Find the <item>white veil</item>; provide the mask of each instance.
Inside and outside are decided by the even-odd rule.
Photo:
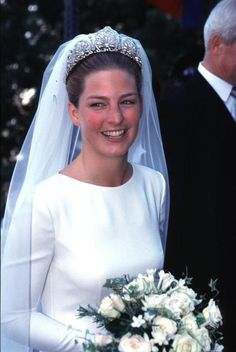
[[[79,153],[81,146],[81,138],[80,129],[72,125],[67,109],[68,98],[65,83],[67,55],[77,41],[87,40],[87,35],[81,34],[60,46],[45,70],[43,78],[38,107],[30,128],[24,142],[16,164],[10,185],[2,227],[2,321],[3,333],[6,329],[6,335],[12,336],[12,340],[3,336],[2,341],[2,352],[30,351],[29,347],[13,342],[15,338],[29,345],[30,297],[30,264],[31,230],[31,201],[36,184],[56,173],[63,168]],[[143,112],[137,137],[129,153],[129,160],[154,168],[162,173],[166,181],[168,190],[168,177],[159,124],[156,104],[152,87],[152,76],[149,61],[146,54],[139,41],[135,40],[139,50],[142,62],[142,78]],[[165,230],[162,240],[163,247],[165,250],[169,205],[169,191],[167,191],[166,218]],[[13,269],[13,262],[17,264],[17,269]]]

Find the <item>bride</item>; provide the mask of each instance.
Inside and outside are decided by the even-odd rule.
[[[106,279],[124,274],[135,275],[149,268],[162,268],[165,250],[168,216],[168,178],[159,127],[157,111],[151,83],[151,71],[147,57],[140,43],[136,40],[117,32],[108,26],[90,35],[82,34],[61,45],[45,71],[38,108],[20,154],[11,182],[3,223],[2,304],[2,326],[3,334],[2,351],[29,351],[33,349],[51,352],[55,351],[71,352],[82,351],[82,342],[98,330],[94,323],[86,318],[78,319],[77,312],[79,305],[98,305],[103,295],[102,286]]]

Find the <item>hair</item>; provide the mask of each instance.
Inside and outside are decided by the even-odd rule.
[[[85,59],[81,61],[72,69],[67,78],[66,82],[66,86],[68,94],[69,100],[72,103],[76,106],[78,106],[80,96],[83,92],[85,84],[85,80],[88,75],[102,70],[106,70],[116,68],[123,70],[130,74],[135,80],[139,96],[141,94],[142,78],[141,73],[141,69],[137,63],[133,60],[127,56],[123,54],[110,52],[103,52],[90,55]]]
[[[204,28],[204,41],[205,49],[208,50],[209,46],[211,40],[214,35],[218,34],[226,44],[232,45],[236,40],[236,0],[221,0],[212,10],[209,15],[205,23]]]

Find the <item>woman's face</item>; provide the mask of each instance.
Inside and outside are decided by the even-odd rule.
[[[129,148],[134,141],[137,134],[141,112],[141,103],[134,78],[130,74],[123,70],[115,68],[113,69],[105,70],[92,73],[86,77],[85,82],[84,90],[79,99],[79,103],[77,108],[69,102],[69,110],[71,114],[74,125],[80,125],[83,139],[83,151],[93,156],[106,157],[122,157],[126,156]]]

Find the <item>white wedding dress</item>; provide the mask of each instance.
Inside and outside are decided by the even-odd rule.
[[[92,334],[98,330],[89,319],[78,319],[77,312],[79,305],[85,306],[89,304],[97,307],[103,296],[108,292],[102,287],[107,278],[111,278],[126,274],[133,276],[145,272],[147,268],[162,268],[164,258],[161,237],[164,222],[166,190],[165,180],[160,173],[144,166],[133,164],[133,175],[127,183],[117,187],[104,187],[82,182],[58,173],[40,184],[36,188],[33,204],[32,219],[31,296],[32,307],[30,335],[30,340],[33,347],[42,351],[55,352],[73,352],[82,350],[81,344],[88,329]],[[15,319],[11,320],[11,331],[14,331],[14,324],[19,324],[22,315],[18,312]],[[19,279],[21,269],[15,264],[14,270],[19,270]],[[41,311],[36,310],[40,301]],[[75,343],[76,338],[80,343]]]

